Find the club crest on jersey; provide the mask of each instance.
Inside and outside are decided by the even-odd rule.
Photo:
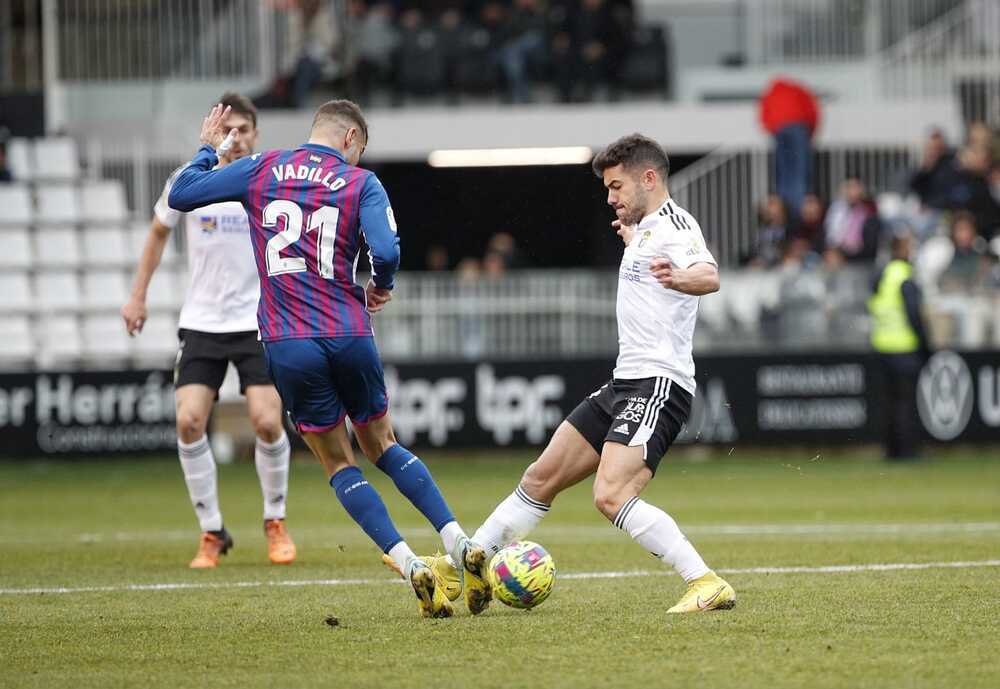
[[[638,245],[639,248],[642,248],[647,241],[651,236],[651,231],[646,230],[642,236]]]
[[[202,234],[213,234],[217,229],[217,219],[212,216],[201,216],[199,217]]]

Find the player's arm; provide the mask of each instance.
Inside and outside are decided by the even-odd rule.
[[[654,258],[650,264],[650,271],[663,287],[691,295],[700,296],[716,292],[720,287],[720,281],[718,269],[714,263],[704,262],[698,262],[684,268],[673,265],[669,258]]]
[[[650,263],[650,271],[663,287],[694,296],[700,296],[716,292],[721,287],[717,263],[705,243],[700,227],[695,223],[693,227],[673,231],[663,246],[660,257],[652,259]],[[688,222],[694,222],[689,217]]]
[[[133,336],[142,330],[147,318],[146,298],[149,284],[161,260],[164,249],[169,238],[171,227],[163,223],[158,217],[154,216],[141,254],[129,299],[121,310],[128,334]]]
[[[380,310],[391,297],[395,274],[398,270],[400,259],[399,239],[393,213],[385,190],[375,175],[370,175],[366,180],[362,189],[360,203],[360,221],[365,240],[369,247],[372,271],[372,281],[366,289],[369,311],[375,312]]]
[[[184,212],[188,212],[206,205],[227,201],[243,201],[250,174],[259,156],[250,156],[233,162],[218,170],[212,170],[218,161],[215,149],[208,145],[203,145],[189,165],[177,176],[170,192],[168,202],[171,208]]]
[[[120,311],[128,333],[133,336],[141,331],[147,318],[146,299],[149,284],[160,262],[171,231],[181,220],[183,214],[169,206],[167,200],[174,181],[183,168],[180,168],[169,177],[159,198],[154,206],[153,219],[141,253],[129,299]]]
[[[255,155],[234,162],[218,170],[211,170],[218,164],[217,149],[226,146],[227,133],[222,123],[231,110],[228,106],[224,108],[217,104],[203,122],[200,136],[201,146],[193,160],[175,179],[169,195],[169,206],[180,211],[188,212],[202,206],[225,201],[240,201],[244,198],[250,174],[259,156]],[[240,134],[236,128],[228,132],[230,144]]]

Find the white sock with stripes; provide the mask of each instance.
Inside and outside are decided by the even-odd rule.
[[[222,528],[223,522],[218,499],[216,465],[207,436],[187,445],[178,439],[178,451],[182,468],[190,499],[196,513],[202,531],[217,531]]]
[[[273,443],[268,443],[258,437],[255,446],[255,463],[264,501],[264,520],[284,519],[286,512],[286,501],[290,456],[290,445],[287,435],[283,433],[281,437]]]
[[[614,521],[614,525],[626,532],[638,543],[663,562],[672,566],[686,582],[702,576],[710,571],[698,553],[680,530],[673,518],[660,509],[645,502],[637,497],[633,497],[623,505]]]
[[[514,492],[502,501],[472,537],[473,541],[484,548],[490,557],[506,544],[524,537],[536,526],[547,513],[551,506],[531,498],[519,485]]]

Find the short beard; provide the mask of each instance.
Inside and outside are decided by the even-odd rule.
[[[629,209],[628,214],[621,220],[624,225],[629,226],[634,226],[639,224],[646,214],[646,206],[648,202],[648,194],[643,190],[639,190],[636,194],[633,207]]]

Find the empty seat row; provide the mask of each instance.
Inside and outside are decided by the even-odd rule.
[[[99,227],[88,227],[81,232],[68,227],[53,227],[30,230],[19,228],[0,228],[0,267],[28,269],[36,267],[114,267],[135,266],[148,235],[148,230],[144,225],[129,229]],[[164,265],[174,265],[177,260],[177,251],[173,239],[166,244],[161,261]]]
[[[176,314],[151,315],[141,333],[134,338],[127,335],[120,317],[112,315],[95,315],[80,317],[67,314],[49,316],[38,319],[22,316],[6,317],[0,321],[0,336],[5,345],[0,351],[0,364],[32,362],[43,367],[74,363],[81,360],[109,364],[120,362],[124,359],[137,359],[154,366],[168,366],[178,348]]]
[[[124,304],[129,294],[131,277],[129,273],[118,270],[88,272],[81,277],[74,271],[49,271],[39,273],[32,278],[21,272],[0,272],[0,314],[16,312],[99,310],[116,310]],[[172,270],[163,269],[155,272],[147,294],[147,306],[151,309],[178,309],[183,302],[185,283],[183,274]]]
[[[0,225],[22,226],[36,224],[123,223],[128,219],[128,213],[124,191],[120,182],[115,180],[103,180],[80,185],[59,183],[37,183],[33,189],[25,184],[16,183],[0,185],[0,207],[4,210],[0,216]]]
[[[51,137],[32,140],[23,138],[13,138],[7,144],[8,165],[14,178],[19,181],[31,181],[56,180],[69,181],[76,180],[80,175],[79,155],[75,141],[67,137]]]

